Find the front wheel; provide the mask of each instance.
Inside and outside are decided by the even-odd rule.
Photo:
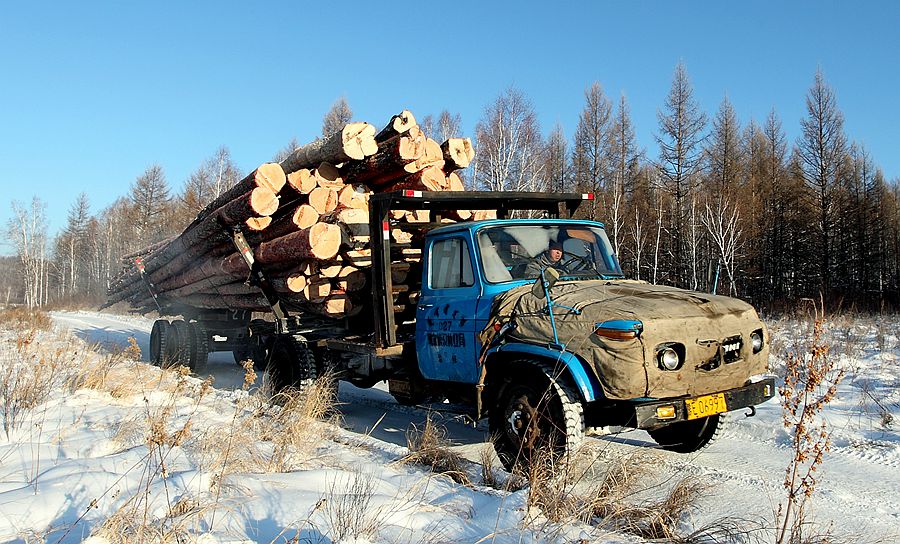
[[[489,424],[497,454],[506,469],[512,471],[515,467],[526,468],[543,454],[552,461],[573,452],[584,437],[584,420],[583,409],[576,392],[567,382],[567,377],[549,365],[529,362],[509,367],[514,370],[512,380],[500,394],[489,416]]]
[[[674,423],[660,428],[648,431],[651,437],[664,449],[680,453],[691,453],[702,449],[710,444],[721,432],[725,424],[725,414],[718,414],[704,418]]]

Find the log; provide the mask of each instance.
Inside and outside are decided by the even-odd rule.
[[[219,195],[215,200],[202,210],[188,228],[200,222],[209,215],[228,203],[258,187],[265,187],[277,195],[286,184],[286,174],[277,163],[265,163],[230,189]]]
[[[287,175],[287,183],[293,190],[296,194],[309,194],[317,185],[317,180],[311,173],[309,169],[303,168]]]
[[[327,297],[322,302],[320,308],[323,314],[330,317],[342,317],[352,310],[353,305],[347,294],[336,294]]]
[[[402,167],[423,157],[426,150],[426,140],[421,134],[416,137],[405,136],[388,140],[379,144],[379,149],[377,153],[361,161],[356,161],[348,163],[342,167],[341,172],[344,178],[355,182],[366,183],[370,180],[376,180],[388,173],[395,172],[402,176]]]
[[[448,172],[467,167],[474,158],[474,149],[469,138],[450,138],[441,145],[442,154],[445,162],[444,170]]]
[[[368,210],[353,208],[344,208],[331,215],[328,221],[338,222],[344,230],[347,235],[354,237],[370,237],[369,216]]]
[[[312,206],[308,204],[300,204],[292,215],[291,223],[298,228],[301,229],[309,228],[319,221],[320,215],[318,211]]]
[[[252,217],[247,219],[244,223],[245,227],[251,232],[259,232],[264,230],[273,222],[271,216],[264,216],[260,217]]]
[[[340,171],[333,165],[327,162],[322,162],[313,172],[313,176],[315,179],[318,186],[333,189],[337,191],[344,187],[345,183]]]
[[[290,292],[299,294],[303,292],[306,287],[309,283],[307,276],[302,274],[290,274],[285,280],[286,287]]]
[[[464,185],[462,180],[458,174],[454,172],[450,172],[447,176],[447,180],[446,185],[449,191],[464,191],[465,189]]]
[[[351,160],[360,160],[375,153],[378,149],[375,140],[375,127],[366,123],[349,123],[340,131],[331,135],[295,149],[292,153],[279,164],[288,175],[302,168],[309,168],[324,162],[335,164],[341,163]]]
[[[309,205],[313,207],[318,214],[325,214],[333,211],[336,209],[338,202],[337,192],[333,189],[322,187],[317,187],[309,193]]]
[[[409,110],[403,110],[398,114],[393,116],[385,127],[375,135],[376,142],[382,142],[388,139],[404,133],[417,125],[417,121],[413,115]]]
[[[313,277],[308,279],[309,280],[307,285],[303,291],[303,298],[307,301],[315,303],[324,301],[331,293],[332,288],[330,283],[327,279],[319,277]]]
[[[392,185],[379,188],[379,192],[385,192],[403,190],[414,190],[437,191],[445,190],[446,177],[442,170],[437,166],[432,166],[420,171],[408,175],[399,180],[395,181]]]
[[[339,207],[348,208],[354,208],[364,210],[368,210],[369,196],[369,190],[364,186],[359,184],[353,185],[347,184],[338,191],[338,203]]]
[[[341,240],[340,228],[335,225],[324,223],[317,223],[308,229],[303,229],[274,240],[260,244],[254,253],[255,258],[263,264],[282,262],[295,262],[299,260],[314,259],[326,260],[334,257],[337,253]]]
[[[318,272],[320,277],[331,279],[338,277],[342,269],[345,265],[340,261],[331,261],[319,263]]]
[[[361,290],[365,287],[367,280],[366,274],[357,268],[352,266],[343,266],[335,279],[334,286],[346,292],[353,292]]]
[[[264,187],[256,187],[247,193],[238,197],[220,208],[217,212],[217,216],[222,223],[228,226],[233,226],[246,221],[254,216],[269,216],[278,209],[278,199],[276,195],[271,189]]]

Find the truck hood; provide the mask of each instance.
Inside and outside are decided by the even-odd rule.
[[[559,281],[550,292],[557,307],[554,313],[560,343],[592,367],[607,397],[618,399],[696,395],[744,385],[750,376],[767,371],[768,352],[765,328],[752,306],[738,299],[627,280]],[[546,310],[547,302],[531,295],[531,285],[513,288],[495,299],[492,320],[512,321],[515,326],[507,336],[508,340],[547,345],[553,341],[553,330]],[[615,320],[641,321],[642,330],[638,338],[627,340],[605,338],[594,334],[598,324]],[[677,371],[662,371],[657,362],[657,348],[663,344],[679,344],[684,363]],[[749,341],[750,332],[762,330],[766,348],[754,354]],[[731,346],[740,343],[739,356],[724,357],[723,346]]]

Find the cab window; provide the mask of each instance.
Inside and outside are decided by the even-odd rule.
[[[436,241],[432,245],[430,255],[430,271],[429,284],[432,289],[442,289],[474,286],[474,278],[467,242],[462,238],[450,238]]]

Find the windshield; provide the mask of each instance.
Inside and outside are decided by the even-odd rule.
[[[558,270],[562,277],[579,278],[599,278],[624,277],[603,228],[573,224],[537,224],[533,225],[515,225],[487,227],[478,232],[478,242],[486,280],[494,283],[537,278],[543,268],[552,267]]]

